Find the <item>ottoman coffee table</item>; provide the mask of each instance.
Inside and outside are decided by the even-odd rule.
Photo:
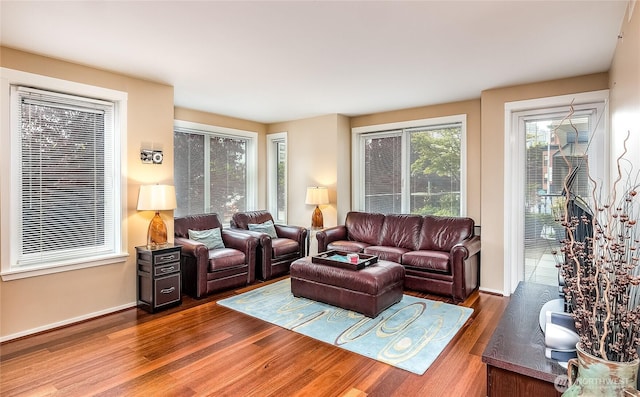
[[[291,289],[293,296],[307,298],[361,313],[368,317],[374,318],[381,312],[402,299],[405,271],[403,266],[394,262],[381,260],[360,270],[354,270],[313,262],[310,256],[295,261],[290,265]]]

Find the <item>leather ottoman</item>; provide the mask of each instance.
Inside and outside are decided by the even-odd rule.
[[[360,270],[351,270],[312,262],[310,256],[296,260],[290,266],[291,290],[294,296],[307,298],[361,313],[368,317],[374,318],[381,312],[402,299],[405,270],[403,266],[397,263],[381,260]]]

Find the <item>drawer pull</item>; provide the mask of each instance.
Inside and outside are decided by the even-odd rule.
[[[175,287],[171,286],[173,287],[161,289],[160,292],[160,293],[164,294],[168,294],[174,291],[175,291]]]
[[[169,254],[171,255],[162,256],[158,256],[157,259],[159,261],[167,261],[177,259],[177,255],[175,254]]]
[[[164,273],[169,272],[175,270],[175,267],[173,266],[169,266],[171,267],[161,268],[160,271]]]

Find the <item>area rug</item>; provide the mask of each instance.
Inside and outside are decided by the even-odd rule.
[[[290,288],[290,279],[286,279],[233,297],[218,301],[218,304],[296,332],[356,353],[420,375],[424,373],[465,323],[473,312],[470,308],[403,295],[402,301],[383,311],[377,318],[372,319],[358,313],[308,299],[293,297]]]

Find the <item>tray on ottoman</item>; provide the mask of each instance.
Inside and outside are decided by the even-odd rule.
[[[355,253],[336,250],[330,250],[311,257],[312,262],[326,265],[339,267],[352,270],[358,270],[375,263],[379,260],[377,256],[360,253]],[[358,254],[358,261],[355,263],[350,263],[348,256],[350,254]]]

